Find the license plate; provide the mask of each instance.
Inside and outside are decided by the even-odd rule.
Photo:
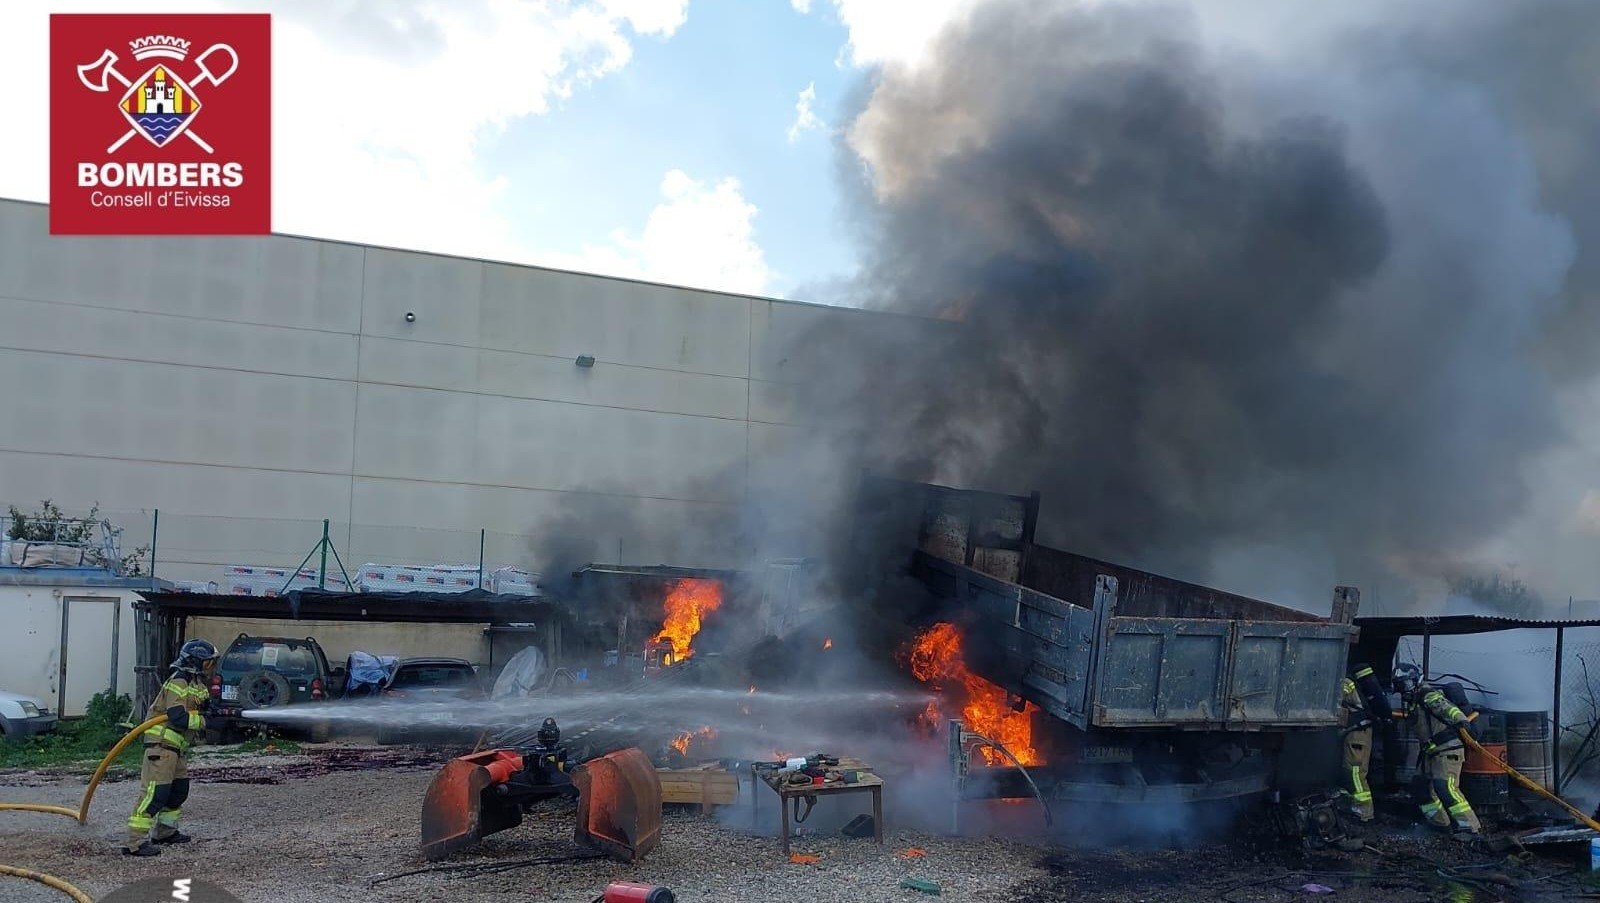
[[[233,686],[225,685],[221,687],[221,698],[224,700],[237,700],[239,692],[238,686]]]

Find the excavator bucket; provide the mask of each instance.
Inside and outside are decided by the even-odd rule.
[[[614,859],[630,862],[638,860],[656,847],[660,838],[662,803],[662,791],[659,777],[649,758],[639,748],[626,748],[591,760],[577,767],[573,777],[579,789],[579,809],[575,837],[579,842],[603,852]]]
[[[502,801],[492,790],[493,785],[505,781],[504,774],[514,765],[520,768],[520,758],[502,749],[459,757],[448,762],[430,784],[425,795],[421,820],[422,851],[427,860],[438,860],[457,850],[476,843],[489,834],[517,826],[521,821],[521,809],[516,805]]]

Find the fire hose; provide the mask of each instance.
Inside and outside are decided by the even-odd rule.
[[[1600,832],[1600,823],[1587,815],[1535,781],[1525,776],[1484,748],[1470,733],[1467,728],[1460,728],[1459,733],[1465,744],[1504,772],[1523,787],[1560,806],[1576,819],[1591,829]]]
[[[29,811],[62,815],[75,819],[81,824],[86,823],[91,802],[97,788],[111,764],[124,749],[150,729],[159,726],[167,721],[167,715],[161,714],[147,720],[135,727],[120,739],[100,762],[92,776],[83,796],[79,807],[75,810],[64,806],[24,803],[0,803],[0,810]]]
[[[60,878],[40,872],[15,866],[0,865],[0,875],[6,875],[35,881],[61,891],[74,899],[78,903],[95,903],[88,894]]]
[[[81,825],[86,823],[91,802],[98,786],[113,761],[147,730],[165,723],[167,719],[165,713],[151,718],[135,727],[120,739],[100,762],[92,776],[83,796],[78,809],[46,804],[18,803],[0,803],[0,810],[41,812],[62,815],[77,820]],[[65,893],[79,903],[94,903],[89,895],[62,879],[52,875],[20,867],[0,864],[0,875],[6,875],[35,881]]]

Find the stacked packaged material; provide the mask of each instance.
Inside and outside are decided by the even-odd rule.
[[[172,583],[176,591],[180,592],[210,594],[218,594],[220,585],[215,581],[181,580],[173,580]]]
[[[510,595],[529,596],[539,595],[538,582],[539,574],[507,566],[496,569],[485,578],[485,588],[491,592]]]
[[[288,591],[318,588],[318,574],[315,569],[303,568],[296,572],[283,568],[248,566],[229,566],[224,568],[223,585],[227,593],[233,595],[272,597],[284,592],[286,583]],[[327,589],[336,591],[344,588],[342,578],[336,573],[328,576]]]
[[[429,592],[463,592],[477,588],[479,572],[476,566],[448,565],[424,566],[409,566],[368,563],[362,565],[356,580],[359,591],[368,592],[424,591]]]

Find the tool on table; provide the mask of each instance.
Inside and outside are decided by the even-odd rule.
[[[757,771],[773,771],[781,774],[818,768],[837,767],[840,763],[840,758],[819,752],[809,756],[799,757],[793,757],[780,761],[757,762],[751,763]]]

